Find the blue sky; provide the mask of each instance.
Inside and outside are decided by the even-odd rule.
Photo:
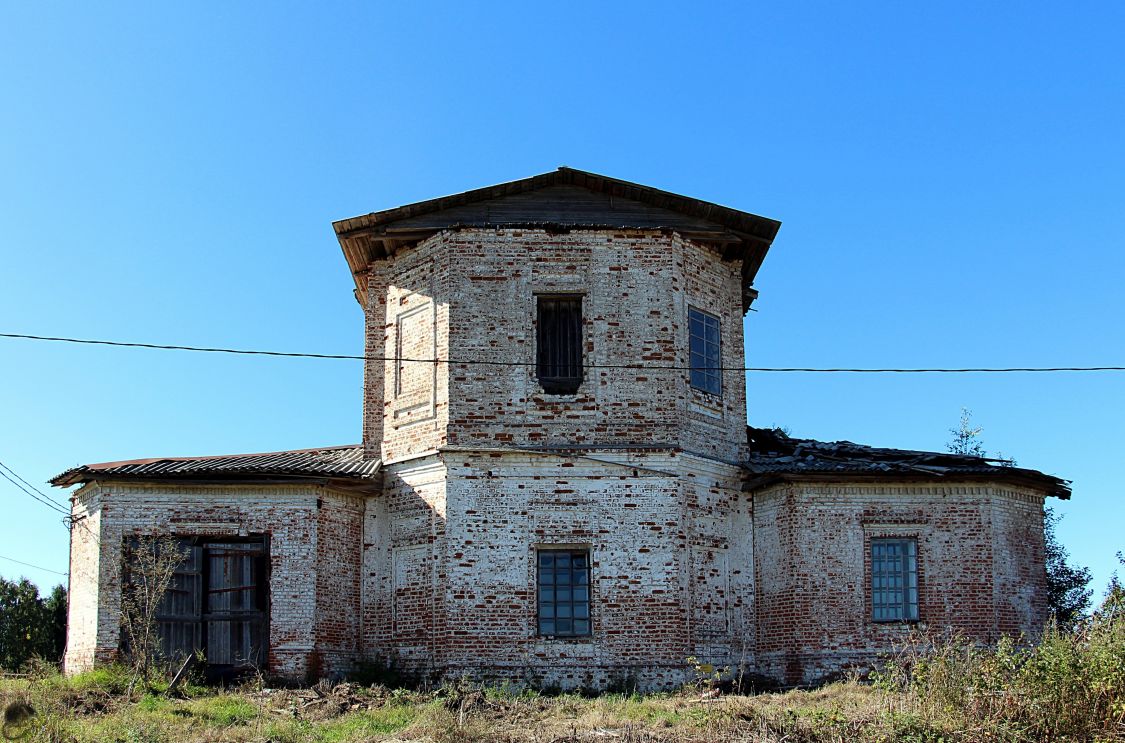
[[[748,362],[764,366],[1125,365],[1125,55],[1120,39],[1125,7],[1116,3],[792,3],[670,4],[646,3],[536,4],[4,4],[0,14],[0,332],[341,353],[362,353],[361,311],[329,223],[337,219],[570,165],[779,218],[784,224],[757,282],[762,296],[746,322]],[[358,362],[269,359],[72,346],[0,339],[0,460],[35,484],[77,463],[146,456],[233,453],[357,442],[360,435],[360,368]],[[1076,560],[1093,568],[1099,593],[1124,547],[1120,484],[1125,436],[1125,373],[1105,374],[873,376],[749,375],[750,421],[788,426],[794,435],[943,450],[962,406],[972,409],[988,449],[1075,481],[1059,533]],[[0,554],[65,572],[68,534],[51,513],[0,480]],[[0,575],[27,575],[45,588],[60,577],[0,560]]]

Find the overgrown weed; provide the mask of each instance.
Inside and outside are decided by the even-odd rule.
[[[170,740],[295,743],[345,743],[393,738],[442,743],[472,743],[479,741],[537,742],[602,739],[624,743],[740,740],[755,743],[843,743],[878,742],[939,743],[1125,740],[1125,611],[1102,612],[1070,633],[1050,628],[1037,645],[1006,640],[987,648],[958,638],[915,635],[866,683],[854,677],[815,689],[751,695],[706,693],[693,686],[676,693],[545,694],[517,685],[482,686],[465,677],[432,690],[390,689],[384,686],[318,685],[315,690],[270,690],[257,683],[231,690],[191,687],[175,699],[157,689],[130,692],[130,669],[110,666],[66,679],[49,667],[0,685],[0,700],[23,699],[36,710],[25,740],[57,742]]]

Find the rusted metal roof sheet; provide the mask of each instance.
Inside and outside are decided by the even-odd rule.
[[[135,479],[154,480],[195,478],[200,479],[263,477],[298,478],[316,477],[338,479],[366,480],[374,477],[382,464],[376,459],[365,459],[362,445],[332,447],[250,454],[201,457],[174,457],[139,459],[83,465],[67,470],[49,481],[53,485],[63,487],[99,479]]]
[[[1047,494],[1067,500],[1071,494],[1070,481],[1037,471],[1008,465],[1002,460],[957,454],[871,447],[847,441],[828,442],[794,438],[777,429],[761,429],[748,427],[748,441],[751,453],[746,467],[754,475],[750,478],[752,487],[758,487],[782,480],[790,480],[805,477],[821,479],[837,475],[844,476],[931,479],[992,479],[1027,485],[1045,490]]]

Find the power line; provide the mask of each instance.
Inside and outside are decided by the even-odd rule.
[[[0,467],[5,470],[28,487],[29,487],[41,496],[57,504],[61,507],[65,507],[55,499],[27,481],[8,466],[1,461],[0,462]]]
[[[395,362],[506,367],[535,367],[536,361],[502,361],[481,359],[439,358],[419,358],[367,355],[330,354],[241,349],[130,342],[6,333],[0,333],[0,337],[106,346],[277,357]],[[951,368],[929,367],[916,368],[808,367],[710,367],[671,365],[631,364],[587,364],[583,367],[593,369],[618,369],[648,371],[689,371],[693,370],[716,371],[812,373],[1001,373],[1028,372],[1086,372],[1125,371],[1125,366],[991,367],[969,367]]]
[[[0,471],[0,476],[6,479],[31,498],[64,516],[69,517],[70,513],[57,504],[38,496],[23,486],[17,481],[2,471]]]
[[[0,559],[6,560],[29,567],[55,574],[64,576],[69,575],[69,573],[56,571],[39,566],[2,555],[0,555]]]

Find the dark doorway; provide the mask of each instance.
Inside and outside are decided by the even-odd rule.
[[[168,658],[178,662],[200,650],[206,659],[206,676],[211,679],[225,679],[255,670],[266,670],[268,655],[268,619],[269,585],[267,540],[263,537],[246,539],[203,540],[199,539],[183,539],[180,544],[186,556],[177,569],[170,588],[163,598],[157,613],[157,622],[163,651]]]

